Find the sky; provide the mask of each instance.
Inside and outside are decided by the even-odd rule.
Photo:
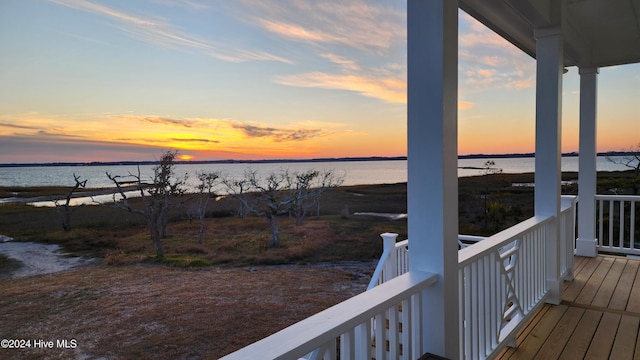
[[[394,0],[258,0],[138,0],[134,1],[40,0],[0,0],[0,163],[123,161],[153,160],[166,150],[177,149],[184,160],[320,158],[331,157],[406,156],[406,1]],[[535,151],[535,61],[461,11],[459,15],[459,154],[527,153]],[[627,150],[640,143],[640,65],[630,65],[601,69],[598,79],[598,151]],[[579,80],[576,67],[563,76],[563,152],[578,151]]]

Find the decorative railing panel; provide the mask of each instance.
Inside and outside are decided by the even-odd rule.
[[[537,306],[541,304],[547,295],[546,276],[546,239],[549,226],[553,224],[553,217],[545,218],[535,217],[459,251],[459,292],[460,314],[460,356],[466,359],[484,359],[490,357],[514,338],[517,330]]]
[[[640,228],[636,222],[636,214],[640,209],[640,196],[604,195],[596,195],[597,215],[597,244],[598,250],[607,252],[616,253],[640,255]]]

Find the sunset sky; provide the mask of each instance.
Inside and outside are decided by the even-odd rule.
[[[153,160],[163,150],[178,149],[185,159],[202,160],[406,155],[406,1],[396,0],[363,1],[241,0],[148,0],[122,1],[48,0],[0,0],[0,163],[78,161]],[[460,11],[459,22],[459,154],[534,152],[535,82],[535,61]],[[640,65],[602,68],[599,76],[598,151],[626,150],[640,142]],[[563,152],[578,151],[578,115],[579,81],[576,67],[564,75],[563,130]]]

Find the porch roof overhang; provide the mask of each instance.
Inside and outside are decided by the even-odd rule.
[[[640,62],[640,0],[475,0],[459,0],[459,7],[467,13],[531,56],[536,57],[535,29],[552,27],[561,24],[564,41],[564,66],[595,67],[603,67],[635,63]]]

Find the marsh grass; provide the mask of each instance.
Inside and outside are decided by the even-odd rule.
[[[239,205],[229,198],[213,203],[207,214],[205,234],[201,245],[197,243],[199,222],[188,215],[196,200],[187,196],[180,200],[180,206],[173,209],[169,215],[170,221],[167,230],[168,237],[162,240],[167,255],[162,259],[156,259],[143,218],[114,207],[108,204],[83,206],[74,213],[71,231],[63,231],[59,217],[54,208],[34,207],[18,203],[0,204],[0,230],[17,241],[30,241],[59,244],[66,250],[75,254],[103,258],[107,264],[128,264],[138,262],[153,262],[174,266],[207,266],[223,264],[233,266],[351,260],[369,260],[377,258],[381,252],[380,232],[396,231],[406,238],[406,221],[390,221],[379,218],[355,216],[338,216],[346,205],[352,211],[406,212],[406,184],[392,184],[373,186],[356,186],[340,188],[326,194],[321,203],[321,216],[307,216],[302,225],[295,225],[294,219],[285,216],[278,220],[281,234],[281,249],[272,249],[267,246],[271,236],[267,220],[259,217],[239,218],[233,214]]]

